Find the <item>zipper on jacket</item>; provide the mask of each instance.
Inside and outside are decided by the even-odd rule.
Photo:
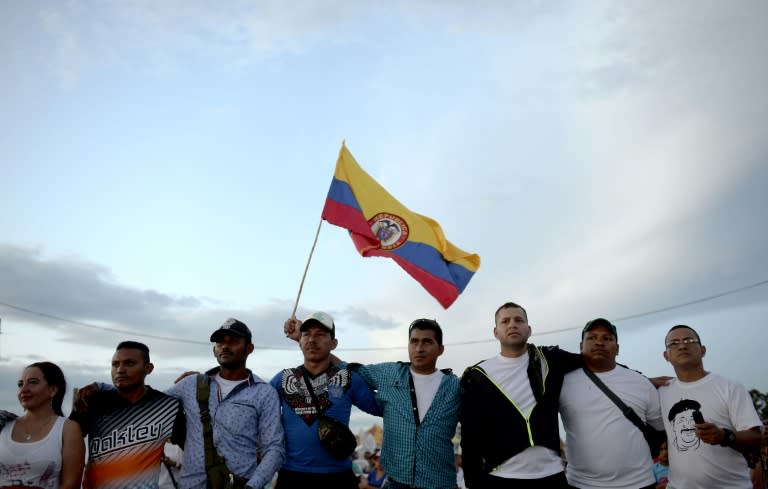
[[[499,384],[487,374],[483,368],[478,366],[474,366],[473,369],[479,372],[487,378],[510,402],[525,420],[528,437],[530,446],[535,446],[532,434],[532,431],[530,423],[530,417],[538,404],[536,400],[531,408],[529,416],[526,416],[515,402]],[[549,371],[548,364],[546,364],[546,359],[540,351],[538,351],[545,365],[541,365],[541,367],[547,367],[542,378],[542,395],[543,395],[547,378]]]

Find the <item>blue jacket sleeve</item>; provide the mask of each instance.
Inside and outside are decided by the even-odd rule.
[[[360,409],[374,416],[382,416],[382,410],[375,398],[375,393],[372,387],[364,381],[362,377],[355,372],[352,372],[351,399],[353,404]]]

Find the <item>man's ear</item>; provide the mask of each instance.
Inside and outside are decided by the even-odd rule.
[[[617,350],[616,354],[618,357],[620,349],[618,342],[617,345]]]
[[[246,350],[249,356],[252,352],[253,352],[255,347],[253,343],[248,343],[246,347]]]
[[[438,356],[441,356],[443,354],[444,350],[444,345],[439,345]]]
[[[338,345],[338,339],[336,338],[335,337],[332,341],[331,346],[331,350],[334,350]]]
[[[146,363],[144,367],[145,375],[149,375],[154,370],[154,366],[153,363],[149,362],[147,363]]]
[[[668,354],[666,350],[663,352],[663,356],[665,360],[669,362]]]
[[[706,354],[706,347],[702,345],[701,348],[702,352],[702,356],[703,358]]]

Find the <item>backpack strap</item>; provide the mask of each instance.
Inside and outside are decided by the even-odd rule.
[[[609,388],[596,376],[597,375],[585,366],[582,368],[585,373],[596,386],[601,389],[608,398],[621,410],[625,417],[637,427],[641,432],[645,433],[648,427],[640,418],[632,408],[628,406]]]
[[[201,374],[197,374],[197,399],[200,413],[200,417],[203,427],[204,448],[206,469],[213,467],[220,459],[213,444],[213,438],[211,420],[208,404],[210,393],[210,383],[207,375]]]

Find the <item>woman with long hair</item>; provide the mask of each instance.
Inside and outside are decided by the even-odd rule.
[[[76,489],[80,487],[84,462],[84,444],[79,425],[65,418],[62,411],[62,404],[66,389],[64,374],[58,366],[50,362],[36,362],[25,368],[18,382],[18,399],[26,414],[7,423],[0,432],[0,489],[11,488]]]

